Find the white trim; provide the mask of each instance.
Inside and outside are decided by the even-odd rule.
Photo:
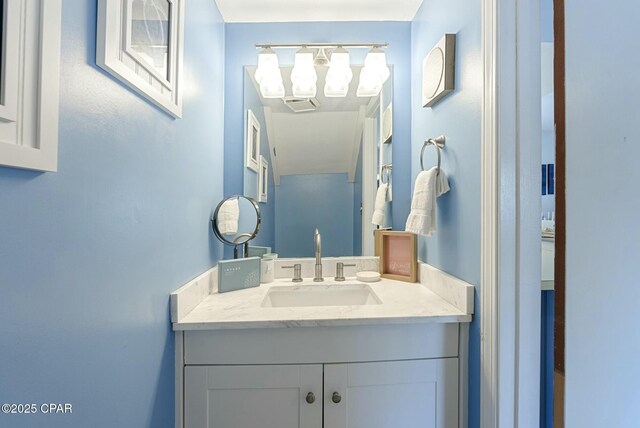
[[[18,103],[19,71],[19,62],[14,59],[19,58],[20,46],[21,22],[21,14],[23,3],[19,0],[9,0],[4,2],[3,24],[0,27],[4,29],[4,37],[0,33],[0,43],[5,43],[1,50],[4,57],[0,59],[0,64],[3,68],[0,74],[2,78],[0,82],[0,121],[11,122],[16,122]],[[13,61],[7,61],[10,57]]]
[[[247,120],[245,130],[245,167],[250,169],[259,174],[259,164],[261,140],[260,131],[260,122],[250,108],[247,111]],[[256,149],[255,152],[255,158],[253,157],[251,147],[255,144]],[[253,129],[256,129],[256,133],[255,142],[253,136]]]
[[[348,182],[355,182],[355,174],[357,169],[358,163],[358,159],[361,148],[362,142],[363,131],[363,127],[365,116],[365,106],[360,106],[353,138],[353,151],[352,149],[350,164],[348,172]]]
[[[539,173],[540,132],[539,55],[539,47],[533,47],[533,42],[539,43],[539,1],[527,2],[523,0],[488,0],[483,3],[482,45],[484,62],[484,86],[482,119],[481,238],[481,397],[481,428],[539,426],[539,356],[540,330],[539,263],[539,225],[532,221],[539,211],[539,194],[537,190]],[[537,294],[531,292],[531,282],[536,284]]]
[[[178,118],[182,117],[182,83],[184,28],[184,0],[168,0],[171,4],[169,47],[170,56],[168,68],[169,75],[167,79],[159,77],[158,72],[151,72],[147,63],[138,55],[130,52],[128,41],[130,37],[127,22],[128,10],[131,0],[99,0],[96,45],[96,63],[130,88],[172,116]]]
[[[484,65],[484,83],[482,115],[481,176],[481,282],[480,287],[481,315],[480,323],[481,347],[481,381],[480,390],[481,420],[480,427],[485,428],[497,427],[498,413],[498,387],[497,314],[498,254],[497,236],[499,208],[498,203],[499,192],[497,183],[498,177],[497,140],[495,118],[497,114],[496,109],[497,73],[495,61],[497,46],[495,23],[497,4],[498,0],[487,0],[482,3],[482,45]]]
[[[374,226],[371,221],[373,217],[375,196],[377,189],[377,164],[376,123],[375,119],[369,118],[365,118],[363,125],[362,152],[362,235],[362,256],[374,256]]]
[[[264,156],[260,155],[259,167],[258,178],[258,203],[268,203],[268,184],[269,166],[268,162]]]
[[[12,21],[8,28],[11,37],[15,37],[17,26],[18,44],[12,43],[7,52],[19,61],[6,61],[19,68],[16,76],[9,66],[8,84],[11,88],[7,93],[9,97],[8,102],[0,113],[3,117],[0,121],[0,165],[44,171],[56,171],[58,156],[58,121],[60,42],[61,28],[61,0],[41,0],[35,1],[11,0],[6,4],[10,9],[8,18],[19,17],[17,21]],[[15,100],[11,100],[14,88],[17,93]],[[18,77],[13,83],[9,80]]]

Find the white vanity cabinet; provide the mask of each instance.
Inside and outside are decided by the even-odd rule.
[[[449,323],[372,325],[203,330],[176,331],[179,375],[177,379],[180,420],[176,426],[190,428],[456,428],[464,426],[462,390],[466,376],[464,360],[467,324]]]
[[[371,428],[429,428],[458,426],[458,374],[457,359],[420,360],[318,365],[204,366],[185,367],[185,427],[190,428]]]
[[[185,368],[185,427],[214,428],[303,428],[322,428],[322,384],[323,376],[322,365],[266,365],[262,366],[193,366]]]
[[[435,428],[458,427],[458,359],[432,359],[428,360],[398,361],[328,365],[324,365],[324,428]]]

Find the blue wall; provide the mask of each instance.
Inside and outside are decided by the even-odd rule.
[[[322,237],[322,256],[353,256],[354,183],[348,182],[346,172],[338,174],[314,174],[281,176],[281,185],[276,187],[276,237],[275,248],[280,257],[313,257],[315,253],[313,242],[314,230],[318,228]]]
[[[638,18],[640,14],[640,3],[633,1],[616,2],[611,5],[594,0],[565,2],[567,131],[566,142],[566,213],[566,390],[565,413],[567,427],[607,427],[626,428],[637,427],[640,419],[640,394],[637,383],[640,378],[640,331],[638,327],[638,303],[640,299],[640,228],[638,224],[640,169],[640,124],[638,117],[640,55],[638,55]]]
[[[240,193],[243,189],[242,157],[244,152],[243,143],[243,91],[244,65],[256,65],[258,53],[254,45],[258,43],[282,43],[356,41],[388,41],[387,62],[393,65],[394,122],[393,159],[395,168],[393,173],[394,189],[393,215],[395,228],[404,229],[410,203],[410,140],[411,118],[410,106],[411,90],[410,73],[411,61],[410,57],[411,35],[409,22],[307,22],[303,23],[266,23],[226,24],[225,97],[225,150],[224,193],[228,195]],[[283,50],[278,52],[280,64],[292,64],[294,51]],[[367,50],[352,50],[351,55],[351,63],[363,63]]]
[[[0,425],[8,427],[82,427],[107,428],[174,427],[174,348],[169,316],[169,293],[214,264],[222,250],[210,231],[209,218],[222,193],[224,26],[211,0],[189,0],[186,5],[184,117],[175,121],[95,66],[96,1],[63,2],[58,173],[39,173],[0,167],[0,344],[0,403],[72,403],[72,415],[0,415]]]
[[[442,167],[449,177],[451,191],[438,199],[437,232],[432,238],[419,238],[419,255],[420,259],[470,283],[478,285],[480,281],[480,181],[481,109],[483,74],[481,51],[481,2],[468,0],[431,0],[423,3],[412,23],[411,31],[412,83],[412,145],[411,153],[412,175],[414,180],[420,170],[419,158],[423,140],[443,134],[448,137],[442,158]],[[455,90],[432,108],[423,108],[421,104],[422,78],[422,59],[445,33],[457,33]],[[474,320],[470,327],[469,416],[470,427],[479,427],[479,407],[480,347],[478,294],[476,286],[476,304]],[[437,165],[436,151],[432,148],[425,153],[425,165]],[[394,151],[394,165],[397,156]]]
[[[553,23],[553,0],[540,0],[541,24],[541,42],[554,42]]]

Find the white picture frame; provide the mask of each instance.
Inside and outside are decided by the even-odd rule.
[[[99,0],[96,51],[96,63],[131,89],[174,118],[182,118],[182,83],[184,32],[184,0],[157,0],[159,5],[166,5],[168,13],[157,6],[152,11],[147,8],[141,9],[136,0]],[[135,42],[138,33],[134,27],[134,20],[137,26],[144,25],[146,30],[143,34],[149,38],[146,42]],[[142,48],[154,51],[147,55],[143,53]],[[160,72],[160,65],[166,70]],[[142,16],[145,19],[135,19]]]
[[[58,167],[59,74],[61,33],[61,0],[4,0],[3,21],[4,37],[0,37],[4,65],[0,78],[0,166],[4,166],[41,171],[56,172]]]
[[[261,140],[260,131],[260,123],[252,110],[248,109],[247,112],[247,125],[245,139],[245,166],[259,174],[260,150],[260,144]]]
[[[268,203],[268,190],[269,164],[264,156],[260,156],[258,178],[258,202],[263,203]]]

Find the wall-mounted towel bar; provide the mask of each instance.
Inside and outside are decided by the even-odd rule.
[[[437,173],[439,176],[441,164],[441,149],[443,149],[445,145],[446,138],[443,134],[442,136],[427,139],[424,143],[421,150],[420,156],[420,160],[421,170],[423,171],[425,170],[423,162],[423,158],[425,149],[430,145],[436,146],[437,151],[437,155],[438,159],[437,164],[437,169],[438,167]]]
[[[382,165],[380,175],[380,179],[383,184],[389,184],[391,175],[392,169],[393,168],[391,163],[387,164]],[[385,175],[386,177],[386,182],[385,179]]]

